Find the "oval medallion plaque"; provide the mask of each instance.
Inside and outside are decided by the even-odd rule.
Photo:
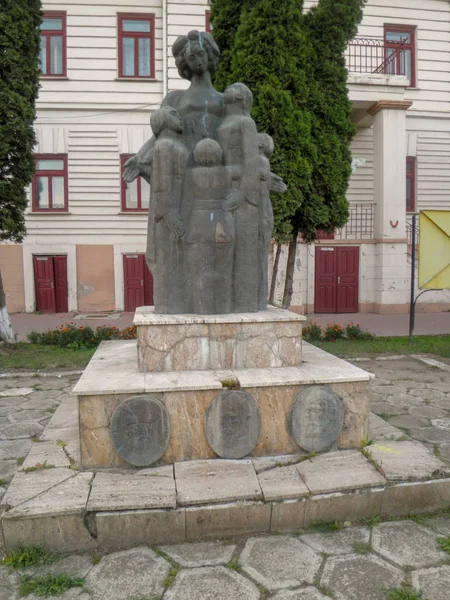
[[[167,410],[163,403],[156,396],[148,395],[131,397],[121,402],[113,413],[111,421],[111,436],[114,449],[121,458],[132,465],[142,467],[151,465],[163,455],[168,445],[170,437],[170,422]]]
[[[220,392],[213,400],[207,410],[205,418],[205,430],[207,439],[211,447],[217,455],[223,458],[233,459],[242,458],[252,451],[259,438],[261,426],[260,412],[255,400],[247,392],[232,390]]]
[[[325,386],[311,386],[299,392],[296,396],[290,415],[290,424],[291,434],[298,446],[308,451],[320,452],[329,449],[338,439],[342,429],[344,418],[344,412],[342,400],[334,391]]]

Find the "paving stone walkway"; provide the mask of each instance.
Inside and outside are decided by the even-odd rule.
[[[359,523],[348,524],[338,531],[318,533],[314,528],[294,535],[263,536],[150,548],[143,546],[102,556],[91,554],[64,556],[54,564],[36,569],[36,573],[64,573],[85,578],[83,587],[72,589],[59,597],[63,600],[211,600],[323,600],[330,597],[336,600],[385,600],[384,589],[408,585],[423,591],[423,600],[448,600],[450,585],[450,556],[440,549],[437,538],[450,535],[450,515],[444,514],[435,517],[385,522],[372,527]],[[372,385],[374,415],[371,420],[371,437],[375,440],[403,440],[411,438],[419,440],[450,463],[450,373],[408,357],[394,361],[391,356],[388,360],[370,360],[356,363],[376,375]],[[0,500],[16,471],[23,468],[23,462],[34,442],[38,440],[53,412],[70,391],[78,376],[50,376],[0,378]],[[3,565],[0,569],[0,600],[19,600],[20,572],[11,572]]]

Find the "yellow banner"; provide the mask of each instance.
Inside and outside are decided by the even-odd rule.
[[[419,289],[450,289],[450,211],[428,210],[420,212],[419,272],[418,285]]]

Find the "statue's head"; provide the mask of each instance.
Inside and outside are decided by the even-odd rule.
[[[225,105],[230,104],[238,104],[245,110],[249,112],[251,109],[253,102],[253,96],[251,90],[247,86],[242,83],[234,83],[226,88],[224,93],[223,98]]]
[[[267,134],[263,133],[258,135],[258,141],[260,150],[267,158],[271,157],[274,151],[274,142],[271,136]]]
[[[176,109],[170,106],[164,106],[152,113],[150,120],[151,128],[156,138],[164,129],[169,129],[181,134],[183,131],[183,122]]]
[[[194,74],[201,74],[208,70],[212,75],[217,69],[220,52],[218,47],[211,34],[207,32],[201,32],[194,30],[189,32],[187,36],[179,36],[172,47],[172,53],[175,59],[176,64],[180,76],[185,79],[191,80]]]
[[[221,147],[214,139],[206,138],[197,143],[194,150],[194,160],[197,165],[210,167],[213,166],[220,165],[222,161],[223,152]]]

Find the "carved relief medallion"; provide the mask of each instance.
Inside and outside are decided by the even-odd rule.
[[[232,390],[220,392],[213,400],[207,410],[205,420],[205,430],[207,439],[214,452],[222,458],[235,459],[244,457],[253,450],[259,438],[261,426],[260,412],[255,400],[247,392]]]
[[[302,390],[297,394],[289,417],[291,434],[298,446],[308,451],[320,452],[329,449],[338,439],[342,429],[344,418],[344,410],[342,400],[336,393],[326,386],[311,386]]]
[[[141,467],[148,466],[157,461],[164,453],[168,445],[170,437],[170,421],[166,406],[155,396],[147,395],[131,397],[121,402],[114,412],[111,421],[111,436],[114,449],[121,458],[132,465]]]

